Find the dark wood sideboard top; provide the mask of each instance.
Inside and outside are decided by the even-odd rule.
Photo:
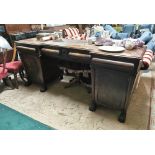
[[[55,41],[51,40],[47,41],[40,41],[35,38],[29,38],[31,39],[26,39],[18,41],[16,41],[17,45],[21,45],[25,46],[29,45],[30,46],[41,46],[45,48],[51,48],[56,49],[63,48],[73,50],[77,50],[77,54],[80,50],[80,53],[88,53],[94,55],[106,56],[119,57],[125,57],[129,59],[142,59],[143,56],[145,51],[145,47],[143,48],[138,48],[131,50],[124,50],[126,51],[116,53],[112,52],[108,52],[102,51],[98,49],[98,46],[93,45],[95,44],[89,45],[86,41],[82,40],[71,40],[63,39],[63,41]]]

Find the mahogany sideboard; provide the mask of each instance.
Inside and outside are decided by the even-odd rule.
[[[91,86],[92,92],[92,102],[89,106],[89,110],[94,111],[96,110],[98,104],[102,105],[106,107],[116,109],[122,111],[117,119],[121,122],[125,122],[127,109],[130,102],[130,99],[133,91],[139,74],[142,61],[141,61],[145,51],[145,47],[131,50],[126,50],[122,52],[115,53],[111,52],[100,51],[97,46],[93,45],[89,45],[86,41],[75,41],[71,40],[53,41],[52,40],[43,42],[39,41],[36,38],[26,39],[27,40],[16,41],[18,51],[20,55],[29,79],[30,83],[34,82],[39,83],[41,87],[41,91],[45,91],[47,88],[47,82],[51,81],[51,79],[55,79],[62,76],[62,71],[59,69],[58,64],[60,60],[67,61],[86,63],[90,65],[92,82]],[[89,57],[88,61],[84,61],[84,59],[74,59],[73,55],[80,55]]]

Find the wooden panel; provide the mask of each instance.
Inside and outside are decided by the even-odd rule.
[[[23,32],[26,31],[24,32],[28,31],[31,31],[31,24],[19,24],[19,31]]]
[[[6,29],[7,33],[15,33],[19,32],[30,31],[31,29],[31,24],[5,24]]]
[[[6,29],[7,33],[12,33],[19,32],[19,24],[5,24]]]

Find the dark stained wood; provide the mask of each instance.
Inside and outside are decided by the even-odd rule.
[[[40,51],[39,49],[33,48],[31,47],[17,46],[17,50],[20,56],[24,67],[27,75],[28,75],[28,84],[35,83],[39,84],[40,86],[40,91],[42,92],[46,91],[47,87],[47,83],[60,77],[61,71],[58,67],[56,62],[54,59],[52,60],[48,57],[44,55],[45,56],[41,56]]]
[[[63,48],[77,50],[77,52],[82,51],[89,51],[89,53],[95,56],[96,55],[104,56],[121,57],[130,59],[131,58],[142,59],[143,56],[145,51],[145,48],[139,48],[131,50],[126,50],[122,52],[118,53],[115,53],[105,52],[98,49],[98,46],[93,45],[95,44],[89,45],[86,41],[80,40],[71,40],[63,39],[63,41],[52,41],[54,40],[46,41],[39,41],[35,38],[31,38],[29,39],[18,41],[15,43],[26,45],[35,45],[47,47],[58,48]]]
[[[46,77],[43,73],[46,67],[46,73],[53,71],[49,68],[51,67],[47,67],[49,63],[53,63],[55,68],[59,71],[59,76],[61,73],[58,69],[58,65],[56,61],[54,64],[54,60],[57,60],[65,62],[66,61],[78,63],[86,64],[90,65],[91,69],[92,87],[92,102],[89,108],[91,111],[95,111],[97,103],[107,107],[117,109],[121,111],[119,118],[118,118],[120,122],[125,122],[126,114],[129,103],[131,96],[136,84],[137,78],[139,76],[140,68],[142,64],[142,60],[146,47],[142,48],[139,48],[131,50],[126,50],[122,52],[116,53],[105,52],[98,49],[98,46],[93,45],[89,45],[86,41],[80,40],[79,41],[75,40],[68,40],[64,39],[60,41],[55,41],[51,40],[47,41],[38,41],[35,37],[30,39],[16,41],[17,46],[32,47],[36,49],[35,56],[31,53],[25,50],[25,52],[19,51],[21,56],[25,57],[22,63],[29,64],[28,58],[31,54],[31,61],[38,60],[36,61],[41,63],[32,65],[30,69],[32,74],[35,73],[37,66],[43,66],[38,74],[45,79]],[[46,84],[42,79],[41,85],[46,86]],[[78,57],[88,58],[86,59],[78,59]],[[54,48],[57,51],[53,53]],[[72,58],[72,57],[74,57],[74,62]]]

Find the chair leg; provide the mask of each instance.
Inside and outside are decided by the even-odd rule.
[[[7,77],[6,79],[8,83],[8,87],[9,86],[12,88],[10,89],[14,89],[13,83],[12,82],[11,77]]]
[[[10,90],[14,89],[14,86],[12,82],[11,77],[7,77],[1,80],[0,81],[0,93],[5,90]],[[1,82],[2,81],[4,82]],[[6,86],[6,87],[5,88],[5,86]]]
[[[4,84],[7,86],[8,85],[5,77],[4,79],[2,79]]]
[[[3,81],[2,83],[0,79],[0,93],[4,90],[4,86]]]
[[[17,73],[14,73],[14,76],[15,86],[17,90],[19,87],[17,76]]]

